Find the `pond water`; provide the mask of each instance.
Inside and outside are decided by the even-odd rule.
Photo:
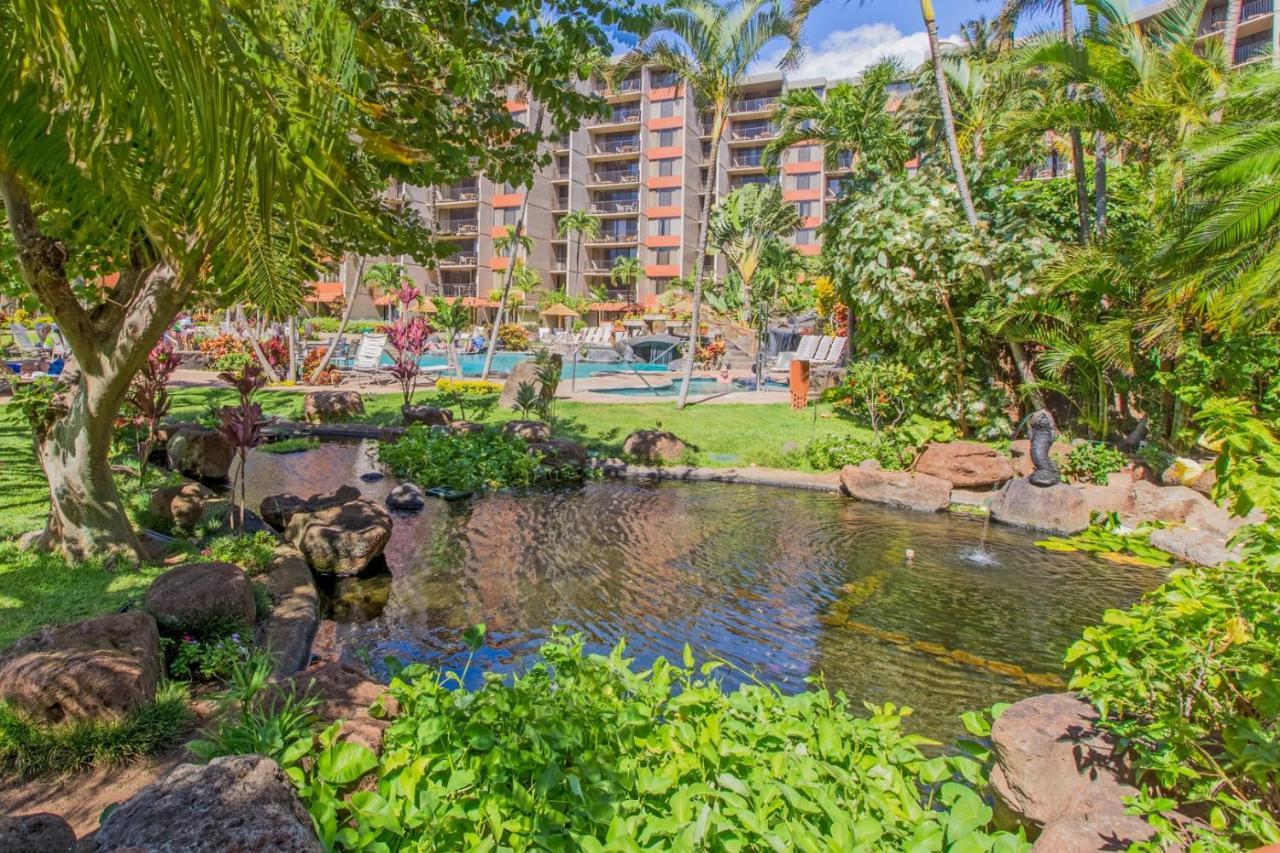
[[[844,691],[852,704],[892,702],[914,708],[913,729],[945,740],[960,732],[959,713],[1054,688],[1067,646],[1107,608],[1126,605],[1162,580],[1162,573],[1036,548],[1032,534],[992,525],[987,532],[988,561],[971,559],[983,540],[983,520],[962,515],[895,512],[830,494],[740,485],[598,481],[577,488],[527,494],[499,493],[454,503],[432,501],[417,515],[397,515],[384,572],[331,585],[326,608],[344,648],[448,667],[462,666],[461,632],[474,623],[486,623],[489,637],[478,667],[500,671],[520,666],[556,624],[584,632],[604,650],[622,636],[640,663],[662,654],[677,660],[686,641],[700,657],[715,656],[787,691],[804,690],[806,677],[822,674],[831,689]],[[370,445],[328,445],[300,455],[253,454],[247,475],[250,506],[282,489],[308,495],[355,483],[370,499],[382,500],[395,481],[361,483],[360,474],[376,469]],[[728,671],[730,682],[746,676]]]

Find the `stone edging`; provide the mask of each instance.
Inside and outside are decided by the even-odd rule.
[[[319,620],[319,597],[311,572],[300,552],[290,545],[281,543],[276,549],[267,573],[267,586],[273,602],[272,611],[266,626],[264,646],[276,659],[273,676],[286,677],[309,666],[312,646]]]
[[[842,488],[838,473],[820,474],[769,468],[718,468],[687,466],[670,466],[664,467],[633,465],[617,461],[610,461],[603,464],[600,469],[605,476],[620,479],[707,482],[771,486],[841,494]]]

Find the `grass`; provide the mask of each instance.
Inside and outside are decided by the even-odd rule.
[[[261,445],[258,449],[262,452],[273,454],[288,454],[304,452],[320,447],[321,442],[317,439],[300,437],[280,440]]]
[[[153,703],[133,711],[121,720],[112,722],[83,720],[55,726],[38,724],[5,704],[0,704],[0,776],[21,779],[70,772],[88,767],[115,764],[158,752],[175,743],[191,723],[192,716],[185,687],[174,682],[160,686]]]

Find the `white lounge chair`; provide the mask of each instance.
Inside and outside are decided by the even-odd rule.
[[[845,347],[849,338],[842,336],[838,336],[831,339],[831,343],[826,356],[820,363],[826,365],[838,364],[843,359]]]
[[[819,365],[827,363],[833,340],[830,336],[821,336],[816,349],[810,363]]]
[[[30,333],[22,324],[12,323],[10,329],[16,346],[21,357],[36,357],[44,354],[44,348],[32,340]]]
[[[389,382],[393,378],[386,368],[381,363],[382,356],[386,348],[387,336],[383,334],[370,334],[362,335],[352,364],[347,371],[356,375],[372,376],[376,382],[382,383]]]

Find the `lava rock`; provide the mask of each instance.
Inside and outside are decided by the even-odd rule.
[[[437,407],[421,405],[402,406],[401,413],[405,424],[420,424],[430,426],[447,426],[453,421],[453,416],[450,410]]]
[[[413,511],[420,510],[425,504],[425,497],[422,491],[415,483],[402,483],[392,490],[386,499],[387,506],[391,509],[401,511]]]
[[[1223,536],[1213,532],[1185,527],[1158,529],[1152,532],[1149,541],[1153,547],[1170,554],[1185,562],[1210,567],[1214,567],[1223,563],[1241,559],[1242,555],[1237,550],[1229,549]]]
[[[365,413],[364,403],[360,393],[355,391],[324,390],[307,393],[304,402],[304,420],[308,423],[316,424],[339,423],[349,421]]]
[[[1014,471],[1010,461],[994,449],[982,444],[970,442],[950,442],[929,444],[917,461],[915,467],[916,472],[937,477],[951,483],[954,488],[970,489],[996,486],[1014,478]]]
[[[483,424],[471,421],[461,420],[459,421],[454,421],[449,424],[449,429],[455,432],[467,434],[474,434],[483,433],[486,428]]]
[[[353,486],[343,485],[330,494],[319,494],[305,498],[289,493],[274,495],[264,498],[259,507],[259,513],[264,522],[280,532],[285,529],[293,515],[298,512],[313,512],[323,509],[338,506],[361,498],[360,490]]]
[[[250,626],[254,623],[256,610],[255,600],[249,579],[240,567],[230,563],[214,561],[181,565],[159,576],[150,586],[145,599],[146,608],[162,626],[180,630],[190,626],[198,626],[216,620],[235,622]]]
[[[518,438],[530,443],[548,441],[551,437],[551,429],[549,425],[539,421],[516,420],[505,423],[502,430],[505,435]]]
[[[509,411],[514,407],[520,385],[524,383],[532,384],[536,389],[541,389],[541,385],[537,377],[538,366],[530,359],[515,364],[506,377],[499,399],[498,405],[501,410]],[[557,372],[562,370],[563,358],[558,354],[552,354],[551,358],[556,367]]]
[[[1082,483],[1075,485],[1084,498],[1090,512],[1105,515],[1112,512],[1121,513],[1128,502],[1129,493],[1133,480],[1130,472],[1116,472],[1109,475],[1107,484]]]
[[[622,451],[627,455],[648,462],[658,462],[673,463],[678,461],[685,452],[687,446],[679,437],[670,432],[648,429],[635,431],[626,438]]]
[[[360,479],[364,482],[378,482],[384,479],[385,475],[380,472],[371,471],[360,474]]]
[[[0,853],[75,853],[77,841],[74,831],[68,822],[61,817],[50,813],[36,813],[18,816],[0,817]]]
[[[1025,478],[1018,478],[1006,484],[990,505],[991,518],[997,522],[1060,535],[1071,535],[1087,528],[1090,522],[1089,508],[1082,493],[1074,487],[1065,483],[1058,483],[1049,487],[1037,487]]]
[[[1122,519],[1127,526],[1134,527],[1145,522],[1159,521],[1181,525],[1196,510],[1216,506],[1204,496],[1187,486],[1160,486],[1144,481],[1138,481],[1131,487],[1128,500],[1122,513]]]
[[[235,455],[234,449],[217,431],[196,425],[187,425],[173,431],[166,444],[169,467],[186,475],[202,480],[219,481],[226,480]]]
[[[38,720],[54,724],[73,719],[116,720],[153,701],[162,670],[158,631],[155,619],[142,611],[131,611],[101,616],[66,625],[46,628],[17,641],[0,661],[0,698]]]
[[[318,573],[345,576],[357,575],[365,569],[373,559],[381,555],[392,533],[392,518],[383,507],[371,501],[361,499],[313,511],[298,511],[293,513],[283,534],[303,555],[310,567]]]
[[[946,508],[950,504],[951,484],[940,478],[921,473],[883,470],[878,468],[848,465],[842,469],[840,477],[842,487],[847,494],[860,500],[919,511],[936,512]]]
[[[588,465],[589,459],[587,449],[582,445],[567,439],[549,439],[529,444],[528,452],[532,454],[536,453],[541,455],[542,464],[549,467],[573,467],[582,468]]]
[[[199,483],[185,483],[180,485],[161,488],[152,493],[149,503],[152,513],[167,520],[176,527],[185,530],[193,529],[204,517],[206,502],[215,495],[211,490]]]
[[[1105,851],[1128,850],[1136,843],[1148,840],[1155,832],[1153,827],[1137,815],[1127,813],[1121,804],[1115,807],[1100,808],[1080,816],[1062,818],[1054,821],[1044,828],[1032,848],[1034,853],[1083,853],[1090,851]]]
[[[318,720],[321,728],[339,720],[343,721],[338,740],[356,742],[376,752],[380,750],[384,732],[390,724],[390,719],[379,719],[370,715],[370,707],[380,701],[387,717],[394,717],[398,710],[398,703],[387,692],[386,685],[374,681],[364,672],[350,665],[335,661],[326,661],[294,674],[289,681],[296,696],[313,698],[318,702],[311,712]],[[282,699],[290,687],[273,692],[267,699],[267,708]]]
[[[312,830],[311,820],[287,776],[273,760],[260,755],[222,756],[205,765],[182,764],[110,812],[93,838],[94,853],[128,850],[222,853],[226,851],[274,851],[278,853],[320,853],[323,849]]]

